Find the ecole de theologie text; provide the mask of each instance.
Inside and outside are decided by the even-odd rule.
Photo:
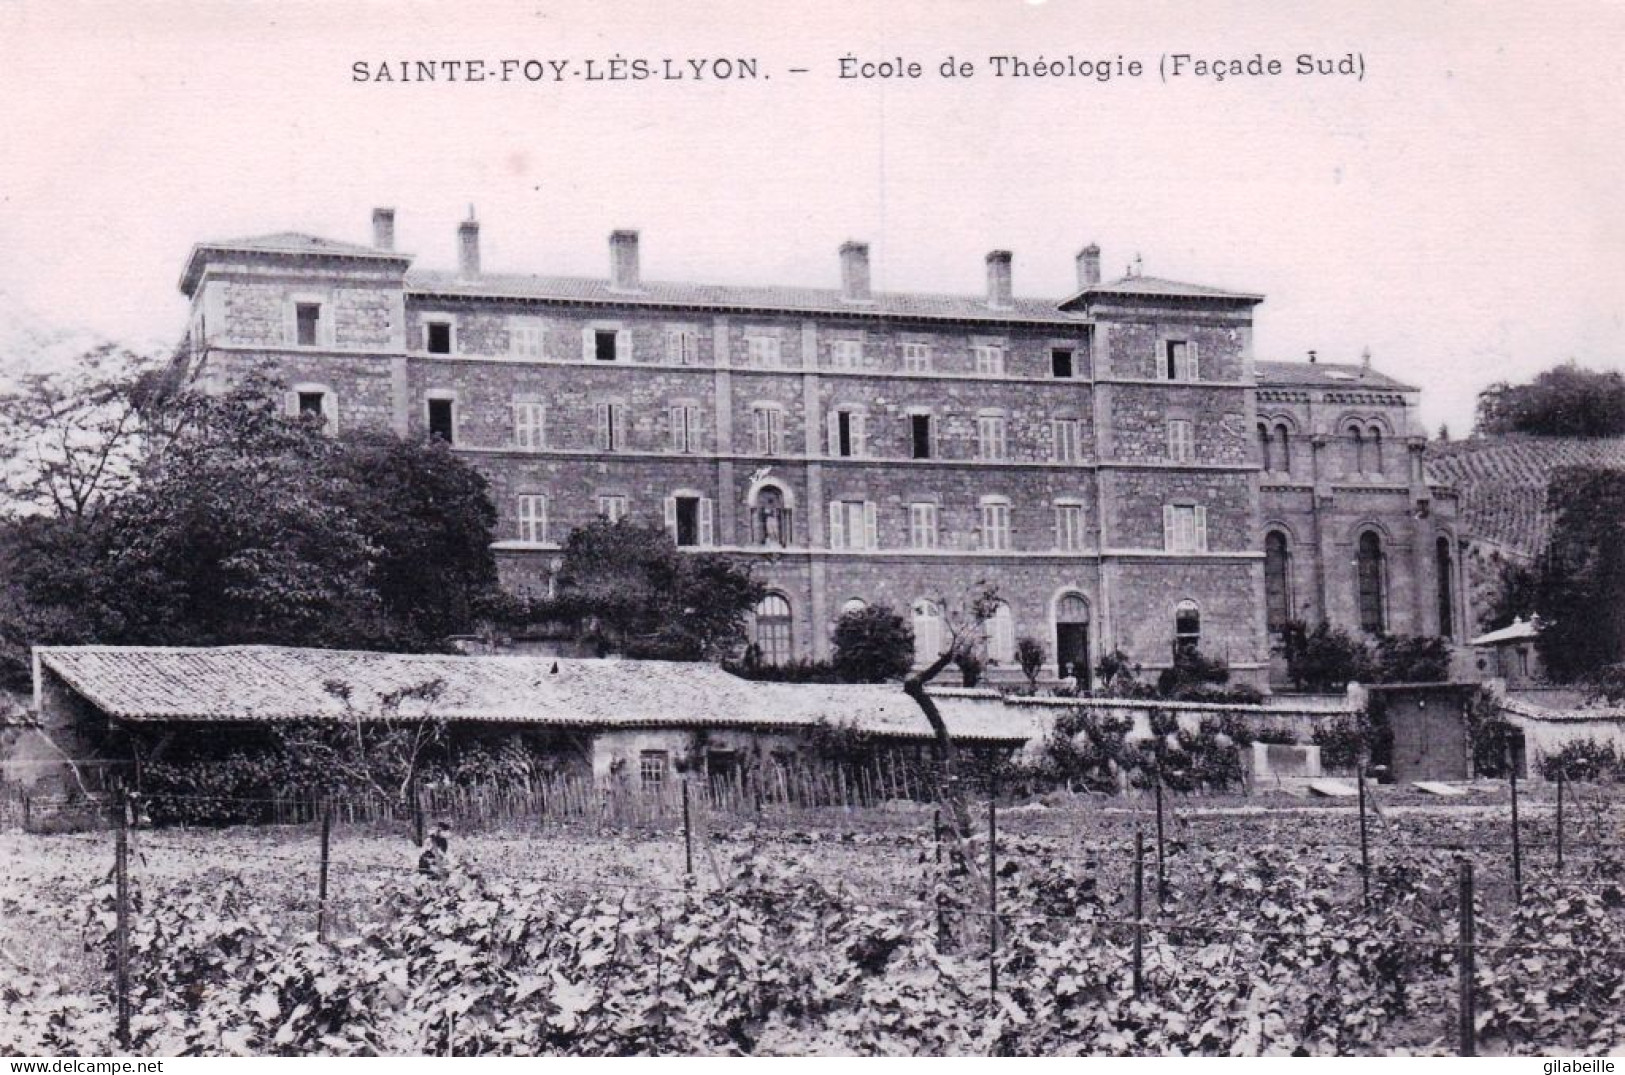
[[[871,57],[850,53],[818,66],[773,67],[752,56],[661,58],[636,57],[461,59],[439,58],[356,60],[349,65],[352,83],[492,83],[496,84],[749,81],[774,78],[831,77],[843,81],[964,81],[981,78],[1109,83],[1156,78],[1163,82],[1214,82],[1299,77],[1325,77],[1364,80],[1366,68],[1363,52],[1351,51],[1332,54],[1305,52],[1285,57],[1261,52],[1237,56],[1211,56],[1182,52],[1162,53],[1154,62],[1122,54],[1105,56],[997,54],[974,60],[952,55],[928,59],[903,56]]]

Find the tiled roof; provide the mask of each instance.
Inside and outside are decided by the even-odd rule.
[[[1510,625],[1478,636],[1470,640],[1469,645],[1489,645],[1534,638],[1539,634],[1539,625],[1534,619],[1528,620],[1518,618]]]
[[[1099,283],[1083,289],[1067,302],[1090,294],[1222,299],[1255,302],[1263,302],[1264,295],[1188,283],[1150,276],[1132,276],[1105,283]]]
[[[1267,361],[1260,360],[1255,363],[1257,381],[1260,387],[1315,387],[1337,389],[1351,389],[1370,388],[1401,391],[1419,391],[1415,387],[1359,364]]]
[[[1452,486],[1458,491],[1460,517],[1468,535],[1498,544],[1524,556],[1533,557],[1545,548],[1553,520],[1546,506],[1546,488],[1554,471],[1567,466],[1590,466],[1625,470],[1625,437],[1597,438],[1538,437],[1526,435],[1509,435],[1427,445],[1425,464],[1430,481]]]
[[[923,715],[897,685],[853,686],[762,683],[741,680],[712,665],[651,661],[558,659],[529,656],[468,656],[414,655],[265,646],[194,648],[84,646],[38,648],[40,664],[109,716],[131,722],[261,722],[344,718],[352,711],[327,685],[345,684],[355,713],[380,716],[386,694],[439,681],[440,693],[433,701],[405,700],[397,711],[400,717],[599,728],[660,726],[802,728],[824,721],[889,736],[927,738],[931,733]],[[1039,722],[996,701],[944,697],[939,703],[951,733],[962,739],[1020,743],[1038,732]]]
[[[342,257],[357,257],[398,261],[403,268],[410,262],[409,256],[368,246],[332,240],[304,233],[290,231],[250,237],[198,243],[191,250],[180,283],[180,290],[187,295],[191,295],[202,272],[204,255],[208,253],[233,253],[285,254]]]
[[[843,301],[839,290],[795,287],[644,282],[638,291],[616,290],[606,279],[487,273],[468,279],[455,272],[438,270],[411,270],[405,279],[408,291],[425,294],[677,307],[830,313],[909,318],[939,318],[996,322],[1087,323],[1084,317],[1062,311],[1054,300],[1016,298],[1010,308],[991,308],[982,297],[876,292],[870,302]]]

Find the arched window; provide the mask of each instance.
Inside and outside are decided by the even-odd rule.
[[[986,625],[987,653],[991,661],[1003,664],[1013,663],[1015,658],[1015,624],[1012,610],[1008,604],[1001,602]]]
[[[841,614],[844,615],[864,611],[868,606],[866,602],[860,598],[853,597],[845,601],[841,607]]]
[[[1455,638],[1453,558],[1450,538],[1442,536],[1436,540],[1435,557],[1436,591],[1438,624],[1438,635],[1447,638]]]
[[[786,597],[777,593],[770,593],[761,600],[756,609],[755,620],[755,641],[764,664],[779,665],[789,662],[792,655],[791,607]]]
[[[1291,467],[1291,451],[1288,426],[1283,423],[1276,426],[1276,430],[1280,443],[1280,470],[1284,473],[1290,473]]]
[[[1193,600],[1186,599],[1180,602],[1175,609],[1174,621],[1176,653],[1194,654],[1199,648],[1201,632],[1201,619],[1199,607]]]
[[[1358,603],[1361,630],[1369,634],[1378,635],[1385,633],[1385,601],[1384,558],[1380,536],[1374,531],[1368,530],[1360,534],[1356,559]]]
[[[1266,424],[1260,422],[1258,429],[1262,458],[1262,466],[1265,471],[1270,471],[1274,469],[1272,454],[1271,436],[1269,428]]]
[[[933,601],[922,600],[914,604],[912,611],[912,624],[914,635],[916,664],[928,665],[942,653],[942,619],[940,611]]]
[[[1272,635],[1283,633],[1291,617],[1290,572],[1290,551],[1288,539],[1284,531],[1274,530],[1267,534],[1265,544],[1265,560],[1266,606],[1267,628]]]
[[[1379,427],[1373,426],[1369,431],[1371,473],[1378,475],[1383,474],[1383,444],[1382,433]]]
[[[785,495],[779,487],[767,484],[757,491],[753,516],[753,529],[756,544],[783,547],[791,544],[792,532],[791,527],[792,509],[787,506]]]
[[[1357,475],[1365,473],[1365,440],[1363,432],[1357,425],[1349,429],[1353,444],[1353,473]]]

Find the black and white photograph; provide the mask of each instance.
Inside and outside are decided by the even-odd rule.
[[[1545,1057],[1544,1071],[1611,1073],[1625,1052],[1625,5],[1615,0],[1272,4],[1247,0],[837,0],[821,3],[360,0],[0,0],[0,1052],[13,1072],[162,1072],[169,1058],[538,1057]]]

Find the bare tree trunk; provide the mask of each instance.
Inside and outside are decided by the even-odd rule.
[[[908,677],[903,684],[904,691],[922,710],[933,732],[933,754],[940,774],[939,793],[958,845],[954,850],[959,864],[965,862],[963,842],[969,839],[972,831],[970,813],[957,777],[955,747],[939,709],[927,691],[927,685],[953,660],[958,648],[956,643],[924,669]]]

